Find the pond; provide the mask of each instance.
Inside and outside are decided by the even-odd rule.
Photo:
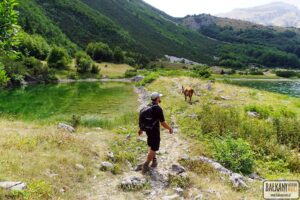
[[[267,91],[279,93],[295,97],[300,97],[300,80],[253,80],[249,80],[245,79],[245,80],[240,79],[238,80],[233,80],[233,79],[229,82],[236,85],[249,87],[261,90],[265,90]]]
[[[22,89],[14,89],[2,91],[0,93],[0,111],[2,116],[16,118],[24,120],[48,122],[66,121],[71,119],[73,115],[80,116],[85,119],[113,119],[131,112],[135,112],[137,108],[137,96],[135,93],[132,85],[128,83],[122,83],[110,82],[106,83],[92,82],[77,82],[79,83],[74,83],[50,85],[43,85],[29,86]]]

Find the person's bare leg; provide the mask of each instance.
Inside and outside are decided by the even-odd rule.
[[[143,166],[143,173],[147,173],[145,172],[149,171],[149,165],[151,161],[155,158],[156,152],[150,149],[148,154],[147,159]]]

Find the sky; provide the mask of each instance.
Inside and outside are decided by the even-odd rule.
[[[252,7],[278,1],[278,0],[144,0],[144,1],[174,17],[182,17],[187,15],[198,14],[204,13],[213,15],[231,11],[232,10],[238,8],[245,8]],[[300,9],[300,0],[279,0],[279,1],[289,3],[298,6]]]

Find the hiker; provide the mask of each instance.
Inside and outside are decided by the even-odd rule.
[[[140,136],[144,132],[146,132],[148,138],[147,139],[147,143],[150,148],[149,151],[146,162],[143,165],[142,173],[144,173],[144,174],[150,170],[149,166],[150,162],[152,162],[150,167],[155,168],[156,168],[158,164],[156,156],[156,151],[158,151],[160,146],[160,123],[165,129],[169,130],[169,134],[173,134],[173,130],[172,129],[165,121],[165,120],[162,108],[158,105],[161,101],[162,94],[158,93],[159,92],[155,92],[151,94],[151,101],[152,101],[149,105],[142,109],[140,113],[139,124],[140,129],[138,133]]]

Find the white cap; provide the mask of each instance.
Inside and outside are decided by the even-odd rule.
[[[158,97],[162,97],[163,95],[157,92],[153,92],[151,95],[151,100],[154,100],[158,98]]]

